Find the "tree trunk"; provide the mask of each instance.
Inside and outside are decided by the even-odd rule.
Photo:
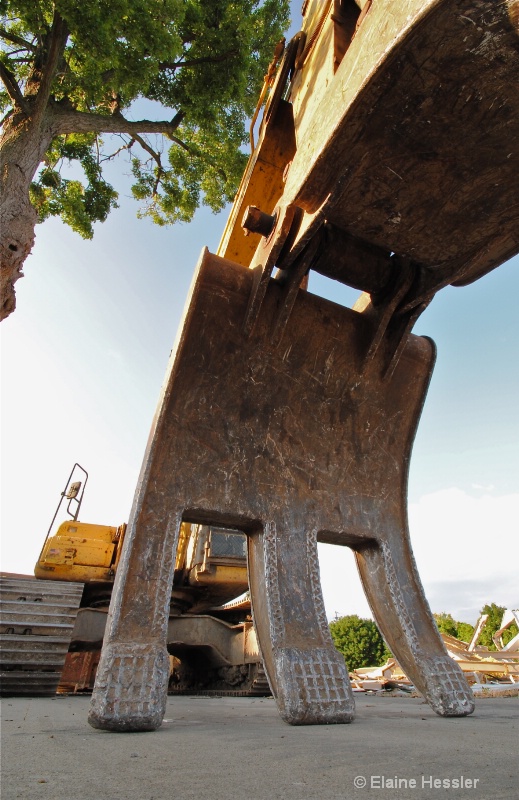
[[[14,311],[16,304],[14,284],[23,274],[22,270],[24,262],[31,250],[34,243],[37,215],[29,200],[29,187],[54,135],[51,115],[44,114],[37,123],[29,116],[19,113],[13,115],[7,123],[4,134],[0,140],[1,166],[0,227],[0,321],[5,318]]]
[[[22,267],[34,244],[37,215],[29,200],[30,184],[54,137],[60,134],[86,132],[127,133],[132,136],[144,133],[164,133],[172,136],[184,117],[184,112],[178,112],[171,121],[158,121],[142,120],[135,122],[128,121],[120,114],[102,115],[75,111],[50,101],[42,114],[17,112],[11,117],[0,140],[1,175],[0,220],[0,321],[16,310],[14,283],[23,276]],[[36,107],[37,97],[24,99],[31,113]]]

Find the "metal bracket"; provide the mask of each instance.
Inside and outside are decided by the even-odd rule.
[[[262,240],[258,246],[252,263],[257,265],[253,267],[254,277],[243,329],[246,336],[250,337],[256,324],[273,270],[281,258],[283,250],[291,246],[299,228],[303,213],[297,206],[292,204],[287,206],[277,207],[274,212],[276,223],[273,231],[267,238]]]

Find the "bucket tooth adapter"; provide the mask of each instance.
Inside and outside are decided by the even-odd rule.
[[[407,520],[407,480],[412,445],[435,360],[434,343],[411,333],[412,325],[440,287],[474,281],[519,250],[518,197],[519,86],[518,2],[410,0],[352,3],[308,4],[303,30],[287,48],[265,112],[259,137],[217,254],[202,253],[149,438],[115,586],[89,719],[93,727],[124,731],[151,730],[160,726],[165,710],[168,669],[166,636],[176,548],[181,521],[219,525],[246,533],[253,615],[267,676],[282,718],[291,724],[348,723],[354,718],[354,701],[345,664],[332,645],[323,604],[317,554],[318,540],[352,548],[374,617],[397,660],[436,713],[449,717],[471,714],[475,701],[459,667],[447,654],[427,604],[412,555]],[[364,291],[352,310],[301,289],[311,268]]]

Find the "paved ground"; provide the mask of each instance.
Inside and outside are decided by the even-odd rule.
[[[341,800],[345,798],[391,800],[442,798],[485,800],[516,799],[518,795],[518,700],[513,698],[479,699],[474,716],[462,719],[440,719],[419,698],[357,695],[357,719],[352,725],[289,727],[279,719],[273,699],[169,697],[166,719],[161,729],[153,733],[117,734],[92,730],[86,722],[89,697],[60,697],[49,699],[6,699],[2,701],[2,800],[161,800],[165,798],[193,800]]]

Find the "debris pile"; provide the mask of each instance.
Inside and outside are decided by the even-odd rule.
[[[464,673],[476,697],[499,696],[519,696],[519,633],[504,646],[502,633],[514,623],[519,626],[519,611],[507,609],[504,613],[500,629],[492,637],[497,648],[494,652],[483,646],[478,646],[477,642],[486,623],[488,615],[482,615],[479,619],[470,643],[463,642],[448,634],[441,634],[446,649],[450,657],[457,662]],[[358,668],[350,673],[353,690],[359,692],[402,692],[418,694],[394,657],[379,667]]]

